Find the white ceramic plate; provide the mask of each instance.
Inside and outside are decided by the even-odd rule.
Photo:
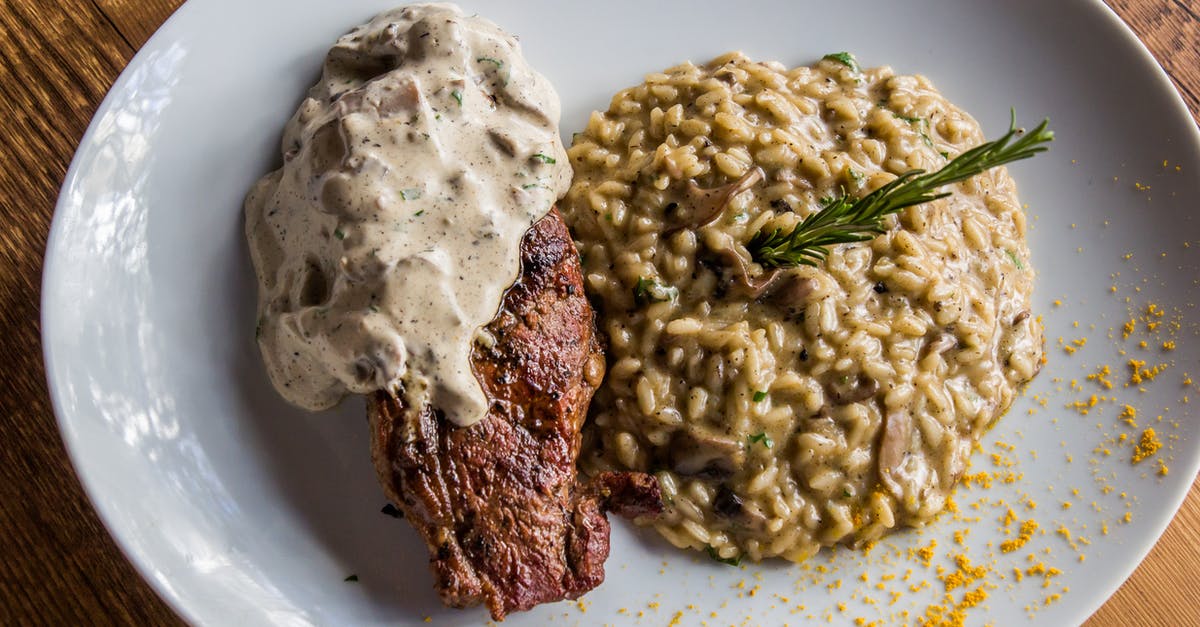
[[[866,556],[843,550],[798,567],[777,562],[733,568],[673,549],[653,535],[616,522],[607,582],[578,604],[556,603],[510,619],[509,624],[581,623],[660,624],[738,623],[771,624],[817,619],[900,622],[942,599],[943,585],[931,570],[960,551],[993,568],[988,600],[968,614],[971,623],[1062,625],[1082,621],[1112,593],[1147,552],[1175,512],[1200,464],[1195,405],[1183,404],[1185,371],[1200,377],[1195,326],[1200,226],[1192,217],[1200,198],[1200,143],[1194,123],[1164,74],[1127,28],[1098,1],[738,3],[739,11],[679,0],[668,2],[467,2],[520,37],[531,61],[555,83],[564,103],[563,134],[568,137],[617,90],[684,59],[702,61],[732,48],[790,64],[810,63],[826,52],[852,50],[862,63],[929,75],[949,98],[974,114],[993,138],[1005,129],[1010,106],[1028,123],[1049,115],[1059,136],[1050,154],[1013,167],[1030,215],[1032,250],[1040,272],[1035,302],[1048,327],[1050,363],[985,442],[975,469],[1004,472],[988,456],[1018,459],[1019,480],[986,491],[959,490],[960,518],[894,537]],[[135,57],[97,112],[65,180],[53,224],[44,272],[43,333],[49,384],[65,441],[95,507],[137,568],[182,615],[199,624],[278,624],[482,623],[484,612],[443,610],[431,589],[424,548],[407,524],[379,514],[383,500],[368,459],[368,435],[360,400],[318,415],[298,411],[278,399],[263,374],[254,343],[254,284],[242,233],[241,199],[251,182],[274,165],[280,128],[318,72],[323,52],[337,36],[390,4],[373,0],[351,2],[194,0],[182,8]],[[1133,467],[1129,443],[1104,440],[1137,435],[1156,415],[1169,475],[1157,476],[1155,459]],[[1004,504],[1042,527],[1019,552],[1002,553]],[[1181,325],[1120,337],[1130,311],[1152,302]],[[1139,430],[1120,425],[1116,403],[1101,399],[1086,417],[1064,405],[1095,392],[1139,407]],[[1172,363],[1142,392],[1126,387],[1126,358]],[[1016,581],[1012,568],[1029,569],[1031,554],[1063,574]],[[1105,392],[1083,376],[1101,364],[1112,364],[1115,390]],[[938,541],[929,569],[906,551]],[[1058,337],[1091,340],[1073,356],[1054,345]],[[910,591],[923,578],[934,586]],[[952,534],[970,530],[959,546]]]

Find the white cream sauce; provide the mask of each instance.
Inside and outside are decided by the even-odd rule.
[[[323,74],[285,128],[282,144],[285,165],[258,181],[246,198],[246,232],[260,285],[258,340],[272,383],[289,402],[314,411],[333,406],[347,393],[368,393],[383,389],[405,394],[411,406],[433,405],[459,426],[471,425],[486,415],[487,401],[471,366],[471,347],[482,327],[495,316],[504,293],[518,275],[520,238],[567,190],[572,174],[558,134],[559,100],[550,83],[527,65],[516,39],[485,19],[466,16],[452,4],[410,5],[384,13],[339,39],[325,59]]]

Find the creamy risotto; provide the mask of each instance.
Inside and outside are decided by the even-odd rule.
[[[953,195],[888,216],[884,233],[868,241],[833,246],[823,262],[771,272],[754,262],[745,245],[761,230],[788,229],[842,192],[858,198],[914,168],[933,171],[985,139],[977,122],[944,98],[924,76],[897,76],[888,68],[863,69],[844,53],[794,70],[731,53],[702,66],[684,64],[647,77],[645,83],[616,94],[607,113],[594,113],[568,152],[576,176],[562,207],[580,246],[586,277],[608,344],[610,373],[595,398],[582,466],[586,472],[623,468],[657,473],[670,509],[653,526],[677,546],[705,549],[717,559],[778,556],[800,561],[828,544],[866,542],[900,526],[921,526],[943,509],[976,441],[1010,405],[1018,386],[1035,375],[1042,360],[1042,328],[1029,309],[1033,274],[1025,238],[1026,223],[1013,181],[1002,167],[944,189]]]

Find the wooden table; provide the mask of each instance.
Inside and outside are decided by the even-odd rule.
[[[108,88],[136,51],[181,2],[177,0],[1,0],[0,15],[0,204],[0,359],[4,373],[0,421],[0,624],[108,624],[141,625],[181,623],[126,561],[97,518],[71,468],[49,405],[40,350],[39,289],[44,248],[57,193],[77,144]],[[1200,625],[1200,601],[1195,588],[1200,578],[1200,484],[1196,482],[1182,508],[1151,554],[1111,600],[1087,624],[1096,626]],[[1110,0],[1113,7],[1138,33],[1174,78],[1194,114],[1200,117],[1200,0]]]

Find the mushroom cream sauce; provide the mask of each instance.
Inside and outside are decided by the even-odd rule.
[[[520,238],[567,190],[572,176],[558,132],[559,100],[550,83],[527,64],[515,38],[483,18],[466,16],[454,5],[411,5],[383,13],[339,39],[326,57],[322,75],[285,128],[282,141],[283,166],[258,181],[246,198],[246,232],[259,282],[258,340],[272,383],[289,402],[314,411],[333,406],[346,394],[401,389],[415,408],[427,404],[440,408],[453,423],[466,427],[484,417],[488,404],[470,363],[471,344],[488,341],[481,328],[495,316],[504,292],[520,274]]]

